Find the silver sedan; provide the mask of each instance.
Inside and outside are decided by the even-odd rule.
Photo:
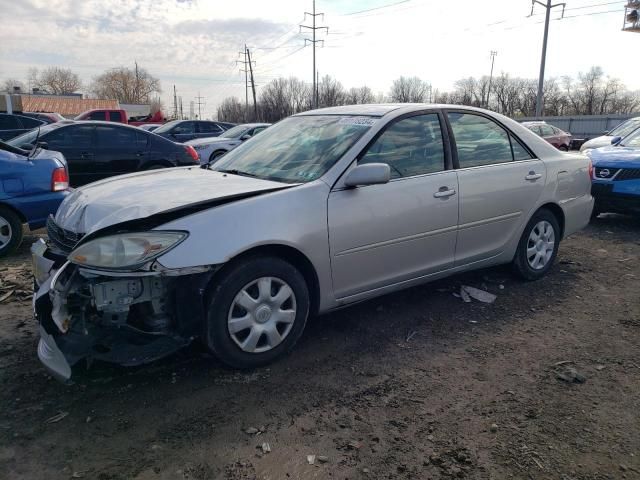
[[[37,289],[33,302],[41,333],[38,356],[58,379],[69,379],[72,365],[86,356],[129,366],[149,362],[198,339],[226,364],[243,369],[264,365],[290,350],[301,336],[309,316],[330,311],[383,294],[469,270],[507,263],[525,280],[539,279],[550,270],[562,239],[587,225],[592,209],[590,160],[582,155],[562,153],[526,128],[503,116],[475,108],[442,105],[404,104],[348,106],[310,111],[287,118],[228,153],[213,166],[158,170],[111,178],[78,189],[68,196],[48,225],[49,240],[32,246]]]

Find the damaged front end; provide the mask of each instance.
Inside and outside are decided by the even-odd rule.
[[[185,346],[201,334],[205,313],[204,297],[206,288],[215,270],[213,267],[193,267],[181,269],[166,269],[154,259],[145,263],[134,271],[104,270],[77,264],[68,260],[72,252],[64,251],[66,245],[50,234],[49,244],[40,239],[32,248],[33,265],[36,288],[33,301],[34,312],[40,326],[39,359],[58,380],[67,381],[71,378],[71,368],[82,359],[96,359],[127,366],[141,365],[170,354]]]

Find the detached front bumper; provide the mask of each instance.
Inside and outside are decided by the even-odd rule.
[[[203,296],[214,270],[208,268],[164,271],[152,271],[121,273],[97,272],[71,264],[50,251],[42,239],[31,246],[34,281],[33,312],[39,324],[40,337],[37,351],[38,357],[47,370],[58,380],[68,382],[72,375],[72,367],[82,359],[96,359],[127,366],[145,364],[175,352],[200,335],[205,315]]]

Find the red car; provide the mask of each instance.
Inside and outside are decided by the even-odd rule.
[[[560,150],[564,151],[568,151],[571,143],[572,135],[554,126],[550,125],[543,121],[538,121],[536,122],[522,122],[522,125],[540,136],[548,142]]]

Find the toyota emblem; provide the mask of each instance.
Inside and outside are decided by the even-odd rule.
[[[601,169],[599,173],[599,176],[604,178],[609,177],[610,173],[611,172],[607,169]]]

